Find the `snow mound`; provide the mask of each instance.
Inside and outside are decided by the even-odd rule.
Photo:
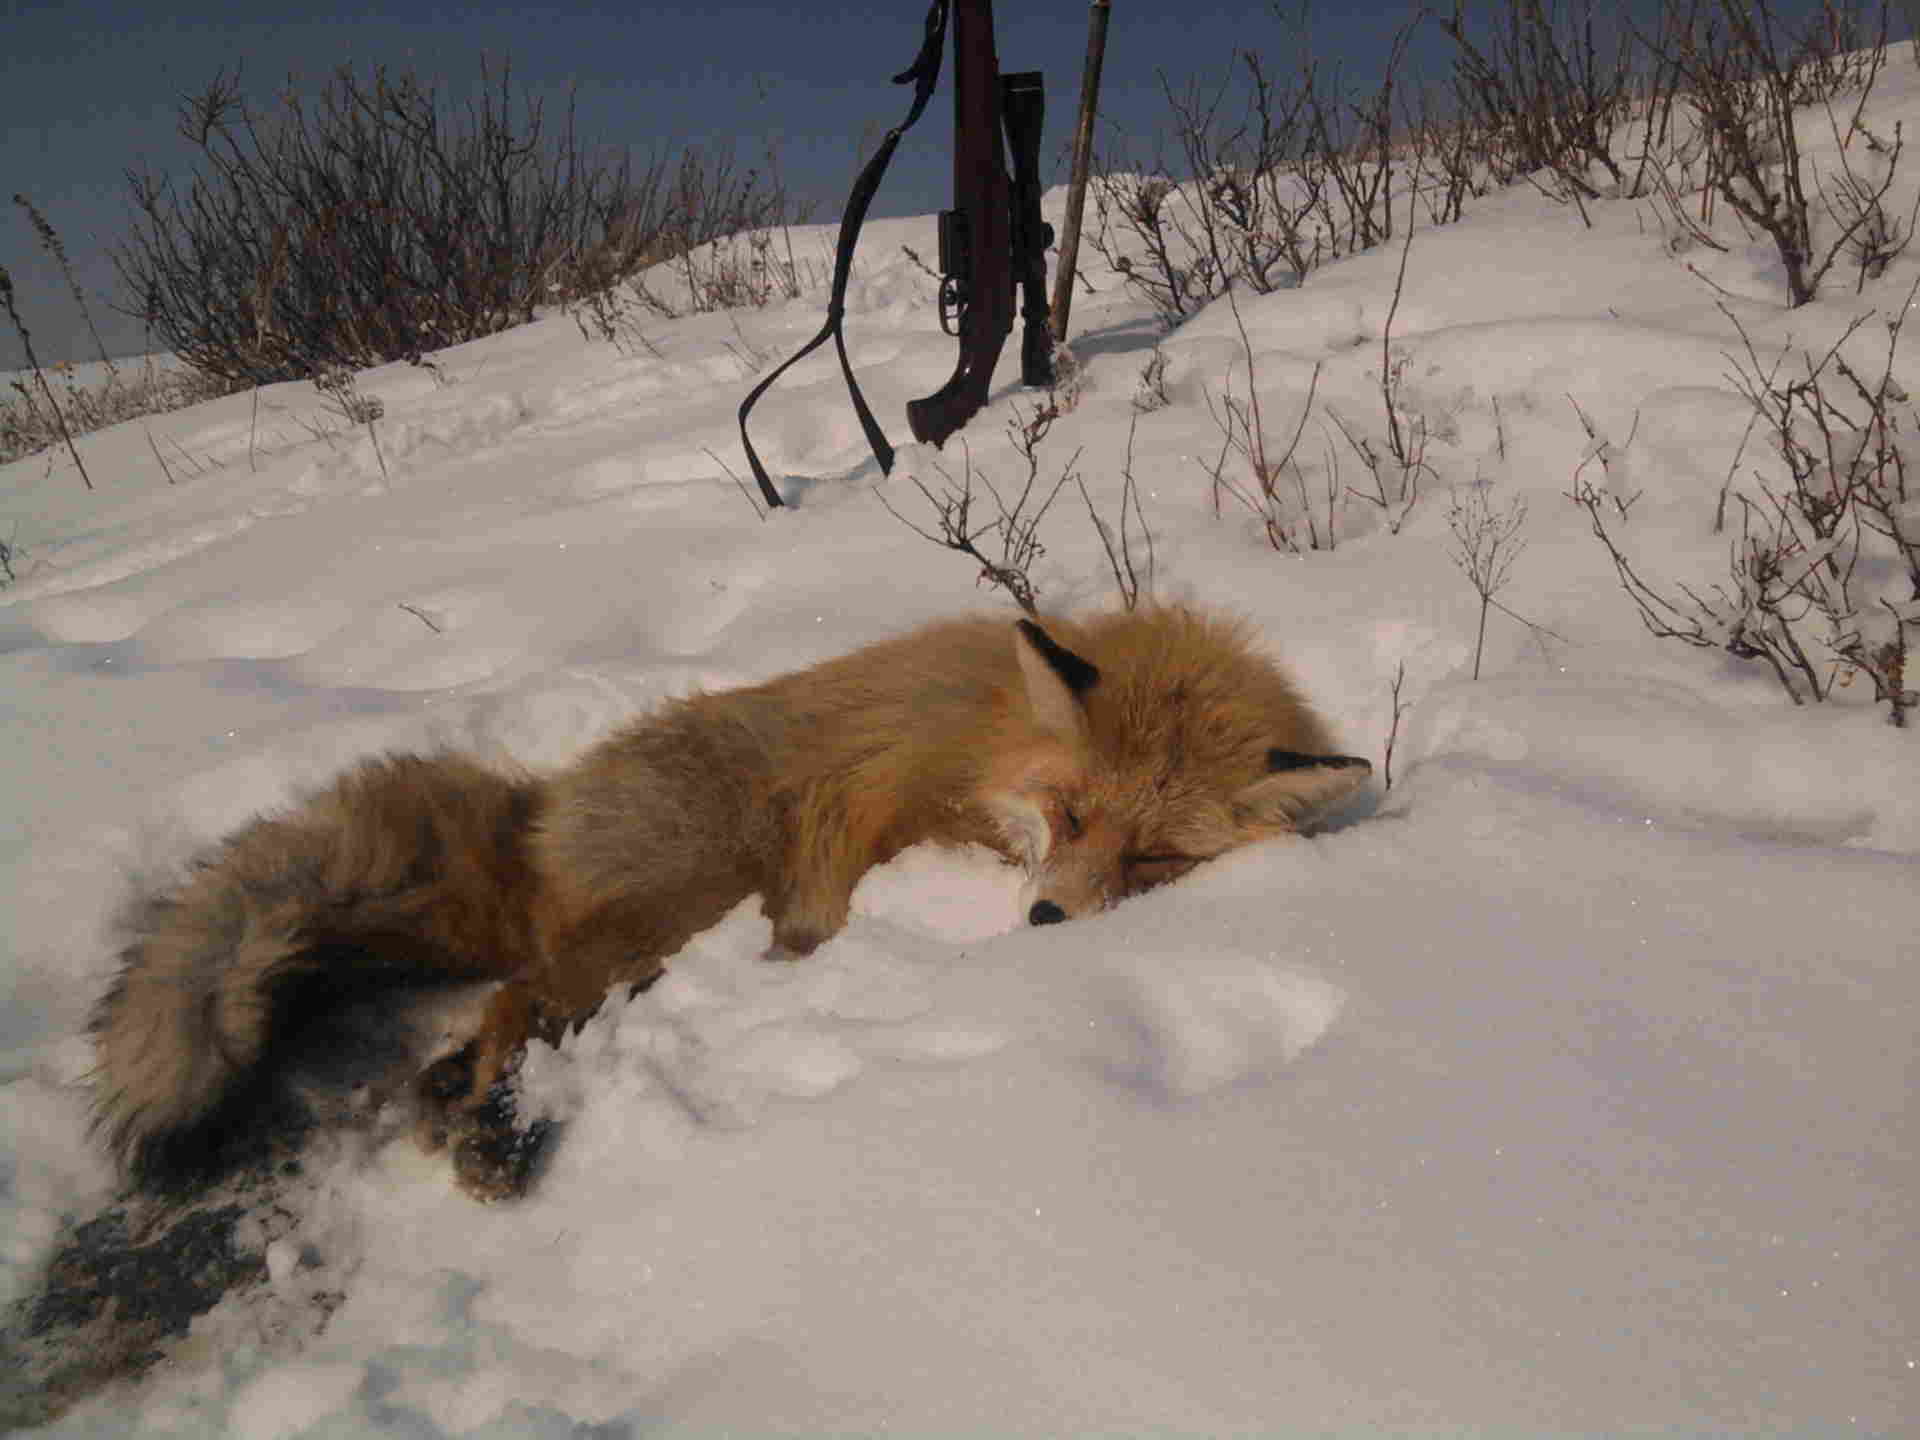
[[[1345,1003],[1344,991],[1320,976],[1254,956],[1227,954],[1165,954],[1132,956],[1117,967],[1119,1033],[1132,1035],[1134,1045],[1105,1059],[1113,1074],[1169,1097],[1193,1097],[1250,1077],[1266,1075],[1298,1058],[1330,1029]]]

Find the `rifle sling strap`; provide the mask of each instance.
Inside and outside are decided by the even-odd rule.
[[[916,83],[915,97],[904,121],[886,134],[878,149],[857,177],[841,220],[830,299],[824,325],[808,343],[757,384],[739,407],[738,418],[743,446],[755,478],[770,507],[778,508],[784,504],[747,436],[747,414],[758,399],[788,368],[817,349],[829,336],[833,337],[855,412],[883,473],[890,472],[895,452],[863,398],[851,368],[842,331],[846,295],[854,251],[864,217],[902,135],[918,120],[932,95],[939,73],[950,0],[932,0],[921,50],[911,67],[893,78],[893,84]]]

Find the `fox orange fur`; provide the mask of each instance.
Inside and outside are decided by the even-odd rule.
[[[96,1013],[98,1122],[137,1178],[162,1181],[214,1161],[276,1075],[277,1043],[298,1012],[370,986],[463,980],[498,981],[472,1039],[419,1078],[428,1143],[451,1143],[460,1183],[482,1199],[524,1187],[530,1146],[510,1118],[512,1073],[530,1037],[553,1040],[594,1012],[611,987],[646,985],[683,944],[752,893],[761,896],[778,950],[803,956],[844,926],[853,889],[866,871],[919,841],[985,844],[1026,869],[1035,925],[1104,907],[1246,842],[1292,830],[1344,801],[1372,771],[1366,760],[1337,754],[1325,725],[1238,623],[1171,606],[1078,620],[940,622],[754,687],[680,699],[614,733],[557,775],[506,775],[456,754],[370,758],[284,813],[258,818],[202,855],[184,880],[135,904],[120,973]]]

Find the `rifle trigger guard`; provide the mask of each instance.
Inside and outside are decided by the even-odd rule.
[[[939,316],[942,332],[951,337],[960,336],[967,309],[967,298],[962,277],[950,275],[942,278],[938,295]]]

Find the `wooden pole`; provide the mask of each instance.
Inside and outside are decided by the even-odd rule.
[[[1051,327],[1056,344],[1066,340],[1091,153],[1097,102],[1112,0],[1091,0],[1088,46],[1063,229],[1059,239],[1055,286],[1051,309]]]

